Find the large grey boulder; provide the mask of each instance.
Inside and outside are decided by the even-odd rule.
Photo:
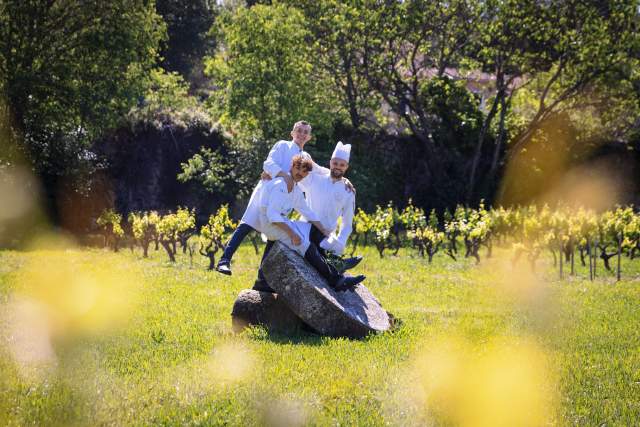
[[[361,338],[371,333],[376,333],[390,330],[391,322],[389,315],[374,296],[362,283],[356,286],[353,291],[337,292],[330,287],[324,278],[299,255],[281,243],[276,242],[262,264],[262,270],[269,284],[287,304],[294,313],[315,330],[323,335]]]
[[[271,332],[281,333],[289,335],[299,333],[305,325],[299,317],[294,314],[281,297],[274,293],[251,290],[243,290],[239,294],[233,306],[232,313],[232,327],[235,332],[240,332],[250,325],[261,325],[267,328]]]

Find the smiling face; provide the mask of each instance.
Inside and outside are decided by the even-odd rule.
[[[294,142],[298,145],[302,146],[311,139],[311,127],[308,123],[304,122],[297,122],[294,126],[293,130],[291,132],[291,136]]]
[[[309,174],[309,170],[307,170],[304,166],[300,165],[293,165],[291,171],[291,175],[292,177],[295,182],[299,182],[303,179]]]
[[[303,155],[297,155],[293,157],[290,173],[291,176],[295,182],[299,182],[307,176],[311,172],[313,168],[313,164],[310,158]]]
[[[330,165],[331,177],[335,179],[339,179],[343,177],[347,170],[349,166],[348,162],[342,159],[336,157],[330,160]]]

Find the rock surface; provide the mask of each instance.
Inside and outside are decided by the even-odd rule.
[[[291,310],[277,294],[252,290],[243,290],[239,294],[233,306],[232,313],[232,327],[235,332],[240,332],[250,325],[261,325],[266,327],[269,331],[288,335],[298,333],[304,326],[302,320],[291,311]]]
[[[391,326],[389,315],[374,296],[362,283],[356,286],[353,291],[339,292],[334,291],[312,266],[296,253],[277,241],[264,261],[262,269],[267,281],[296,315],[315,330],[324,335],[361,338],[371,333],[387,331]]]

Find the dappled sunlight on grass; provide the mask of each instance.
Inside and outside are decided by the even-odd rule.
[[[16,292],[36,302],[44,307],[53,337],[65,339],[81,335],[102,333],[114,330],[123,325],[135,307],[136,303],[135,291],[136,271],[118,272],[107,263],[95,260],[89,263],[77,258],[76,253],[49,253],[41,257],[34,257],[16,277]]]
[[[3,344],[8,350],[9,356],[22,377],[32,382],[46,379],[56,375],[55,370],[69,361],[65,359],[70,348],[82,348],[84,339],[118,333],[124,327],[137,305],[136,283],[137,279],[136,269],[119,270],[110,256],[103,259],[89,257],[81,251],[73,248],[69,240],[51,235],[32,245],[41,249],[28,253],[27,259],[11,276],[9,292],[3,302],[0,317],[3,325],[0,335]]]
[[[512,266],[510,250],[495,247],[493,256],[476,266],[474,260],[462,259],[456,264],[444,257],[435,257],[433,265],[403,249],[400,257],[379,258],[373,247],[360,250],[366,257],[356,270],[368,275],[366,283],[386,309],[403,321],[398,330],[362,340],[335,339],[313,335],[279,336],[257,327],[233,336],[229,311],[239,291],[252,285],[259,260],[250,245],[243,245],[237,255],[232,278],[206,270],[207,259],[179,257],[176,265],[167,264],[164,252],[151,250],[147,260],[137,251],[80,250],[68,244],[55,243],[31,252],[0,252],[0,302],[2,309],[0,337],[11,344],[0,349],[0,390],[7,399],[0,407],[9,416],[0,420],[15,424],[78,425],[112,424],[169,425],[501,425],[582,424],[635,419],[633,386],[640,362],[635,354],[640,327],[637,316],[638,285],[629,279],[613,286],[601,277],[592,283],[585,279],[557,280],[548,255],[533,273],[526,262]],[[628,274],[637,274],[638,266],[630,261]],[[606,400],[602,414],[597,407]]]
[[[286,426],[295,427],[307,425],[311,417],[311,409],[301,399],[294,397],[280,397],[261,402],[257,407],[259,414],[260,424],[271,427],[282,427]]]
[[[497,338],[479,348],[461,338],[445,337],[429,343],[418,353],[415,363],[415,378],[419,392],[414,395],[425,411],[428,417],[442,423],[466,426],[502,426],[525,425],[536,426],[546,424],[554,418],[555,395],[553,382],[546,357],[540,346],[529,340],[506,338]]]

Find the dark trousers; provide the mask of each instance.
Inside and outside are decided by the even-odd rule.
[[[264,249],[260,264],[258,271],[258,280],[264,282],[266,285],[266,280],[263,274],[262,268],[262,264],[272,247],[275,242],[276,241],[268,240]]]
[[[325,238],[324,234],[314,225],[312,223],[310,233],[310,242],[316,245],[320,253],[323,257],[326,257],[326,253],[324,249],[320,247],[320,244]]]
[[[328,263],[323,253],[321,253],[321,248],[312,242],[305,253],[304,257],[328,283],[331,287],[335,287],[338,282],[342,277],[335,267]],[[275,241],[268,241],[263,254],[260,267],[258,271],[258,280],[260,288],[259,290],[264,290],[273,291],[268,284],[262,271],[262,263],[271,249]]]
[[[325,236],[322,233],[316,226],[312,224],[310,232],[310,243],[315,244],[322,257],[326,257],[325,251],[319,246],[321,241],[324,240]],[[267,241],[262,257],[260,265],[258,272],[258,280],[266,283],[266,281],[262,271],[262,262],[263,262],[274,243],[274,241]]]
[[[230,263],[233,256],[236,251],[244,239],[251,231],[255,231],[254,228],[245,223],[241,223],[235,230],[225,248],[221,258],[219,262],[224,263]]]

